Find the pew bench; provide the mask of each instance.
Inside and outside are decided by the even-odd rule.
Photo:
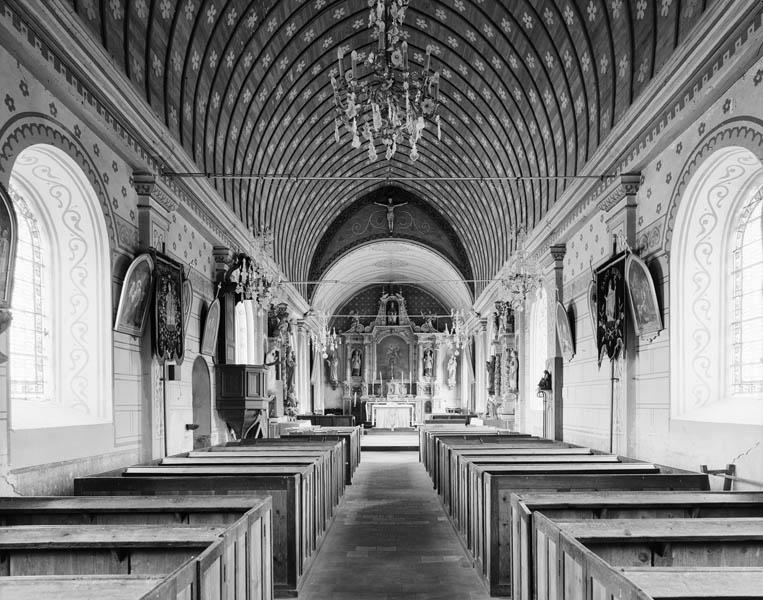
[[[177,595],[162,595],[162,584],[166,579],[162,577],[134,575],[117,576],[113,575],[87,575],[73,576],[66,575],[62,576],[36,576],[0,577],[0,598],[16,600],[102,600],[106,598],[113,600],[176,600]]]
[[[531,493],[511,494],[512,551],[512,597],[528,600],[534,597],[534,574],[535,562],[532,533],[534,514],[538,512],[552,520],[646,518],[763,517],[763,492],[712,492],[651,491],[637,493],[613,492],[549,494],[545,493]]]
[[[642,490],[709,490],[708,475],[644,463],[625,462],[617,464],[596,463],[531,465],[470,465],[470,503],[472,535],[471,548],[477,566],[488,584],[493,595],[507,596],[511,594],[512,536],[510,505],[511,494],[541,490],[551,491]]]
[[[625,579],[644,591],[650,600],[695,600],[704,599],[759,600],[763,599],[763,567],[731,568],[720,568],[656,567],[654,568],[624,568],[620,570]],[[595,595],[594,600],[600,596]]]
[[[431,453],[431,434],[436,433],[451,433],[451,435],[457,435],[461,433],[480,433],[483,435],[496,435],[501,431],[508,434],[508,430],[501,430],[492,426],[469,426],[445,424],[426,424],[419,427],[419,458],[422,463],[428,466]]]
[[[223,541],[224,567],[231,575],[227,583],[230,588],[229,598],[237,585],[240,589],[237,598],[272,598],[272,505],[270,497],[234,496],[213,498],[209,496],[169,496],[84,497],[0,497],[0,527],[33,525],[102,526],[152,526],[159,530],[166,526],[220,526],[224,528]],[[249,596],[243,594],[248,588],[253,595]]]
[[[341,440],[346,444],[347,452],[347,458],[350,470],[350,476],[348,484],[351,483],[352,476],[360,463],[361,457],[361,444],[360,439],[362,428],[357,427],[317,427],[306,430],[290,431],[281,439],[289,440],[295,438],[300,439],[313,440],[332,441]]]
[[[609,598],[612,593],[620,593],[612,585],[631,583],[631,587],[638,590],[638,586],[624,569],[634,568],[635,579],[647,580],[649,575],[638,575],[655,567],[689,568],[695,571],[693,579],[697,578],[699,572],[723,568],[760,567],[763,548],[763,518],[653,519],[624,519],[581,521],[553,521],[540,514],[535,514],[534,523],[537,546],[536,586],[538,600],[549,598],[562,598],[566,600],[582,600],[586,598]],[[664,592],[669,578],[661,574],[663,591],[653,590],[659,594]],[[745,570],[740,570],[742,581],[748,580]],[[623,579],[611,575],[619,572]],[[679,581],[672,572],[674,584]]]
[[[221,475],[182,474],[170,471],[173,467],[154,467],[154,472],[130,472],[126,469],[119,469],[91,476],[75,478],[74,483],[75,494],[83,496],[180,495],[247,495],[255,499],[267,494],[272,499],[272,575],[276,596],[295,595],[311,554],[308,550],[308,507],[303,511],[303,499],[308,497],[303,481],[305,475],[309,478],[310,470],[297,467],[270,467],[268,473],[256,472]]]

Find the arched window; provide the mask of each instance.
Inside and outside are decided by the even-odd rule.
[[[19,223],[19,242],[14,268],[14,288],[11,306],[13,317],[9,333],[10,352],[9,365],[11,427],[15,430],[110,423],[112,414],[112,349],[111,326],[112,313],[109,249],[104,217],[95,192],[74,160],[58,149],[47,145],[35,145],[24,150],[17,158],[11,172],[9,188]]]
[[[673,418],[711,422],[750,423],[763,421],[763,295],[763,247],[761,243],[761,196],[763,192],[763,163],[753,154],[742,147],[723,148],[710,156],[690,180],[677,211],[670,255],[671,413]]]
[[[730,315],[730,335],[728,352],[731,377],[730,386],[731,396],[763,395],[763,219],[762,215],[763,203],[763,185],[742,208],[738,216],[731,238],[731,279],[730,292],[731,298]]]
[[[529,371],[526,378],[526,384],[530,409],[543,410],[543,400],[537,397],[537,385],[546,367],[548,355],[548,303],[547,294],[544,288],[540,287],[536,295],[531,309],[529,325],[528,354],[528,361]]]

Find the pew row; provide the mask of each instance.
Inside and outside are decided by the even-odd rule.
[[[203,474],[199,472],[182,474],[173,467],[150,466],[119,469],[87,477],[75,478],[74,485],[75,494],[79,496],[182,495],[247,495],[251,497],[271,496],[272,505],[272,545],[273,581],[276,596],[296,595],[303,573],[312,555],[310,545],[312,526],[310,506],[314,505],[310,494],[312,469],[300,467],[272,467],[254,468],[243,465],[238,467],[243,472],[223,474],[218,472]]]
[[[545,493],[531,493],[511,494],[512,551],[512,597],[527,600],[535,597],[534,582],[535,561],[532,535],[534,514],[539,513],[552,520],[641,518],[668,518],[763,517],[763,492],[656,492],[631,493],[615,492],[549,494]]]
[[[179,497],[111,497],[0,497],[0,525],[3,531],[28,531],[37,526],[69,527],[75,530],[102,532],[104,528],[113,526],[127,530],[137,526],[147,538],[149,531],[165,532],[168,526],[172,531],[197,529],[203,525],[223,531],[219,550],[212,549],[198,560],[209,562],[209,555],[221,557],[222,585],[227,598],[269,599],[273,597],[272,558],[272,504],[269,497],[235,496],[220,498],[187,496]],[[189,577],[180,567],[177,573],[157,587],[163,593],[150,598],[170,598],[181,597],[198,583],[194,577]],[[116,563],[83,554],[78,560],[86,566],[90,560],[97,569],[127,569],[127,572],[117,571],[120,575],[133,574],[138,565],[126,560],[126,554]],[[161,549],[151,557],[154,568],[170,572],[173,562],[161,557]],[[3,559],[8,568],[5,576],[18,575],[18,571],[10,572],[11,566]],[[60,575],[59,566],[46,575]],[[68,585],[74,589],[80,585],[73,579]],[[136,585],[125,583],[125,589],[135,590]],[[69,565],[79,564],[71,557]],[[42,569],[46,563],[40,562],[37,567]],[[23,589],[33,589],[27,583]],[[41,583],[42,590],[48,584]]]
[[[552,599],[577,600],[605,598],[615,598],[647,600],[651,598],[741,598],[760,597],[762,589],[754,584],[760,580],[761,554],[763,550],[763,518],[653,519],[620,519],[589,521],[553,521],[542,514],[536,514],[533,521],[537,544],[536,587],[538,600]],[[736,591],[726,587],[730,578],[713,579],[713,575],[728,567],[734,569]],[[703,588],[695,583],[700,579],[706,584]],[[680,582],[678,577],[682,570],[686,573]],[[652,593],[645,592],[644,587],[651,588]]]
[[[102,600],[106,597],[110,600],[175,600],[179,597],[173,594],[162,585],[166,578],[154,576],[128,575],[121,576],[109,575],[90,575],[68,576],[36,576],[0,577],[0,598],[16,600]]]

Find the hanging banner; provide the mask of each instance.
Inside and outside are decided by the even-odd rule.
[[[624,276],[625,256],[621,255],[597,270],[596,289],[596,319],[597,325],[596,334],[599,368],[605,355],[611,360],[616,359],[625,347],[625,281]]]
[[[154,339],[156,355],[161,365],[166,361],[173,361],[177,364],[181,364],[184,356],[184,325],[182,300],[183,296],[183,279],[182,266],[158,254],[155,261],[155,291],[154,295],[155,317]]]

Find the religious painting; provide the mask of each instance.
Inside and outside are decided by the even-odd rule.
[[[596,342],[597,322],[597,305],[596,300],[597,296],[596,291],[596,280],[592,279],[589,283],[587,294],[587,300],[592,329],[592,337],[595,343]]]
[[[120,297],[114,330],[125,333],[134,337],[140,337],[143,333],[148,312],[152,290],[152,281],[154,269],[154,260],[150,254],[141,254],[130,264],[124,279]]]
[[[362,353],[360,349],[356,348],[352,351],[350,360],[351,376],[354,377],[360,377],[362,374]]]
[[[424,350],[422,359],[423,373],[423,377],[433,377],[433,366],[434,362],[433,357],[433,351],[430,347]]]
[[[183,282],[182,291],[183,321],[183,329],[187,334],[188,328],[188,321],[189,323],[192,308],[193,294],[193,290],[192,285],[189,279],[185,279]]]
[[[215,355],[220,318],[221,307],[219,299],[215,299],[209,307],[207,311],[202,338],[201,337],[200,353],[204,355],[213,356]]]
[[[181,364],[184,356],[184,318],[182,302],[183,292],[183,278],[182,267],[177,263],[161,256],[157,256],[155,262],[154,327],[154,341],[156,354],[160,363],[167,361],[173,361],[177,364]]]
[[[634,325],[636,335],[642,336],[659,333],[662,329],[662,320],[653,280],[647,266],[643,260],[633,255],[629,255],[626,261],[625,268],[627,286]]]
[[[599,367],[605,355],[611,360],[616,359],[625,347],[625,294],[624,257],[620,256],[597,271],[597,300],[596,304],[597,324],[596,335]]]
[[[575,355],[574,343],[570,324],[567,312],[562,303],[557,301],[556,306],[556,330],[562,355],[564,359],[569,361]]]
[[[0,184],[0,309],[10,306],[13,280],[13,272],[17,239],[17,224],[11,200],[4,188]]]

